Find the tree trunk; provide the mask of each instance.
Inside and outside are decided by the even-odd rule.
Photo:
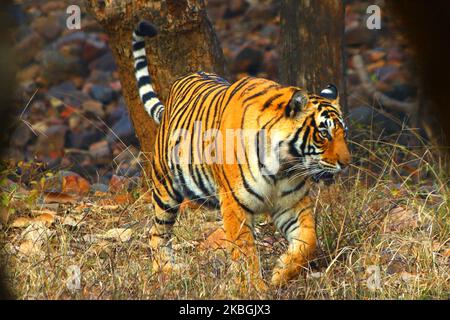
[[[125,99],[136,134],[146,159],[150,159],[153,149],[156,130],[156,125],[147,114],[139,98],[134,72],[131,41],[134,28],[141,19],[145,19],[157,26],[160,34],[155,38],[149,39],[147,43],[147,57],[149,61],[149,71],[153,81],[154,87],[160,99],[164,104],[171,85],[176,78],[200,70],[215,72],[225,77],[228,76],[222,51],[212,26],[206,14],[204,0],[157,0],[153,1],[143,0],[102,1],[94,0],[85,0],[86,7],[101,25],[109,37],[109,44],[112,49],[118,69]],[[149,173],[150,161],[144,161],[144,170]]]
[[[281,53],[280,78],[283,83],[303,87],[310,91],[317,93],[329,83],[335,84],[340,92],[341,104],[346,110],[345,94],[343,42],[344,36],[344,4],[342,0],[283,0],[281,8]]]

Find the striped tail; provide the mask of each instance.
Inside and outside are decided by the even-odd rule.
[[[135,74],[137,81],[140,98],[144,105],[144,107],[147,112],[154,120],[158,124],[160,123],[164,109],[164,107],[161,102],[157,97],[151,83],[151,79],[148,71],[148,67],[146,55],[144,36],[153,37],[157,35],[157,29],[151,24],[145,21],[141,21],[137,26],[133,33],[133,39],[132,44],[135,70]]]

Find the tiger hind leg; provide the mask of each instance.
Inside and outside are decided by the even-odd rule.
[[[295,278],[307,264],[315,252],[317,239],[316,237],[315,222],[312,210],[312,201],[307,195],[293,208],[275,213],[273,217],[275,225],[282,234],[286,237],[289,242],[289,246],[286,252],[279,258],[271,279],[271,284],[275,286],[280,286],[285,284],[290,280]]]
[[[179,204],[174,200],[167,196],[163,197],[155,190],[153,193],[153,198],[154,214],[153,223],[150,232],[150,244],[152,251],[152,266],[154,271],[158,271],[169,272],[177,270],[179,266],[175,264],[172,246],[173,227],[176,221],[179,208]]]

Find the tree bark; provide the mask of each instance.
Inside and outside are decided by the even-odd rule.
[[[329,83],[335,84],[339,91],[341,104],[346,111],[343,49],[344,29],[344,4],[342,0],[283,0],[281,8],[281,37],[281,51],[280,78],[283,83],[303,87],[310,91],[318,93]]]
[[[200,70],[215,72],[225,77],[229,76],[225,66],[225,60],[218,40],[207,16],[203,0],[131,0],[111,1],[85,0],[85,4],[88,10],[102,26],[109,37],[109,44],[113,52],[118,69],[123,90],[123,95],[129,111],[141,149],[147,159],[151,159],[156,131],[156,126],[144,109],[139,97],[134,72],[131,41],[134,28],[141,19],[145,19],[159,28],[159,35],[155,38],[149,39],[146,46],[149,65],[149,71],[156,91],[160,99],[164,104],[171,85],[176,78]],[[144,161],[144,169],[147,173],[150,168],[150,161]]]

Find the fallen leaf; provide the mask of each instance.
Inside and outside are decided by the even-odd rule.
[[[367,71],[370,73],[375,72],[377,68],[378,69],[384,66],[387,63],[383,60],[379,60],[376,62],[374,62],[367,65]]]
[[[131,238],[133,231],[132,229],[120,228],[114,228],[109,230],[105,233],[104,234],[99,236],[100,238],[114,240],[125,242],[129,240]]]
[[[98,237],[96,235],[92,234],[87,234],[82,237],[82,239],[83,241],[89,244],[92,244],[97,242],[98,241]]]
[[[386,231],[401,231],[408,228],[412,229],[417,228],[418,224],[418,218],[416,213],[411,210],[401,206],[398,206],[389,211],[388,215],[385,217],[385,221]]]
[[[387,274],[392,274],[404,272],[408,267],[407,262],[406,260],[398,257],[391,260],[388,265],[386,271]]]
[[[47,203],[57,203],[68,204],[72,204],[76,203],[77,199],[73,196],[68,194],[56,192],[45,192],[44,195],[44,202]]]
[[[113,175],[110,180],[109,185],[109,191],[113,193],[118,193],[127,191],[131,181],[129,178],[122,176]]]
[[[42,222],[46,225],[48,226],[54,223],[55,219],[55,215],[50,213],[45,213],[38,216],[33,219],[34,222]]]
[[[55,214],[53,213],[43,213],[45,214],[41,214],[36,217],[32,218],[26,217],[19,217],[14,220],[11,224],[11,227],[16,228],[22,228],[27,227],[32,224],[35,223],[40,222],[47,226],[52,225],[55,219]]]
[[[25,255],[39,254],[43,253],[41,249],[44,243],[45,243],[53,236],[55,232],[47,228],[44,223],[40,222],[33,222],[22,232],[20,236],[23,240],[23,241],[19,247],[19,252]]]
[[[68,175],[62,177],[62,192],[65,193],[71,194],[84,195],[88,193],[90,189],[90,185],[89,181],[88,181],[82,177],[77,175]]]
[[[93,195],[94,197],[98,197],[99,198],[104,197],[108,195],[108,193],[107,192],[97,191],[99,190],[95,191]]]
[[[62,225],[64,225],[72,227],[80,227],[83,223],[81,222],[83,217],[81,216],[83,215],[78,215],[76,216],[67,216],[63,217],[60,221]]]
[[[417,280],[419,277],[419,275],[418,274],[414,274],[405,271],[400,274],[402,280],[406,282],[409,282]]]
[[[57,213],[56,211],[48,209],[42,209],[40,210],[31,210],[32,215],[37,216],[44,214],[56,215]]]
[[[54,231],[52,231],[46,227],[44,223],[40,222],[34,222],[28,226],[21,234],[21,237],[25,239],[31,240],[35,242],[40,242],[38,241],[44,242],[48,240],[54,233]]]
[[[120,194],[113,197],[113,199],[114,203],[121,204],[128,204],[132,202],[133,200],[132,196],[129,194]]]
[[[24,217],[18,217],[12,222],[10,226],[14,228],[21,228],[28,227],[33,221],[33,219],[32,218]]]
[[[99,209],[103,210],[112,211],[117,210],[119,207],[119,205],[103,205],[99,206]]]
[[[31,240],[24,240],[20,245],[18,250],[21,254],[26,256],[35,255],[40,255],[43,253],[39,244],[35,243]]]
[[[324,276],[326,274],[322,272],[314,272],[307,275],[308,278],[318,279]]]
[[[201,250],[205,250],[210,249],[214,250],[221,249],[225,249],[227,246],[227,242],[225,232],[223,228],[218,228],[209,235],[204,241],[200,243],[199,248]]]

